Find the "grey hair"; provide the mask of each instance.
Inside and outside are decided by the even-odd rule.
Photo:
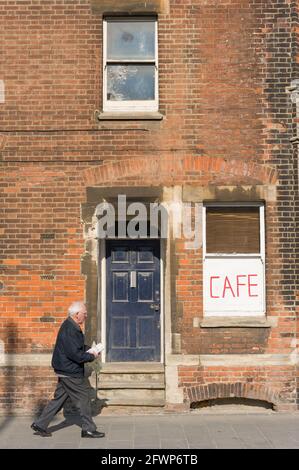
[[[85,306],[85,303],[82,301],[74,301],[70,306],[68,310],[68,313],[70,317],[73,316],[81,310],[82,306]]]

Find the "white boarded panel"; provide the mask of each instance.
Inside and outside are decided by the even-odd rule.
[[[261,315],[265,314],[265,306],[264,267],[261,258],[212,258],[204,260],[204,312],[205,316],[219,316],[230,315],[234,316]]]

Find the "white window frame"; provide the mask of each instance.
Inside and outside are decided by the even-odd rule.
[[[122,112],[158,112],[158,32],[158,19],[154,16],[149,16],[127,17],[124,16],[120,17],[105,17],[103,20],[103,112],[113,112],[117,113]],[[155,60],[116,60],[112,61],[107,59],[107,26],[108,22],[112,22],[115,21],[133,22],[142,21],[150,21],[155,23]],[[111,64],[115,63],[119,64],[123,63],[124,64],[150,64],[154,65],[155,73],[154,81],[155,87],[155,96],[154,100],[139,100],[117,101],[109,101],[107,98],[107,67],[108,63]]]
[[[204,202],[203,207],[202,239],[203,241],[202,247],[203,251],[203,267],[206,260],[213,259],[221,259],[225,260],[234,259],[259,259],[262,264],[263,273],[262,304],[262,310],[254,313],[245,311],[247,310],[245,308],[241,315],[236,315],[235,311],[227,312],[223,315],[228,316],[265,316],[266,312],[266,294],[265,261],[265,204],[262,202],[231,202],[227,203],[217,202]],[[206,248],[206,207],[232,207],[230,208],[239,207],[259,207],[259,219],[260,241],[260,251],[257,253],[207,253]],[[204,304],[204,316],[221,316],[218,310],[206,312]]]

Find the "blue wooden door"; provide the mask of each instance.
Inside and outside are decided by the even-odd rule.
[[[160,240],[109,240],[106,246],[107,280],[107,323],[107,360],[111,362],[132,361],[160,361]]]

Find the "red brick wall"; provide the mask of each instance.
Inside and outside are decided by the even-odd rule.
[[[240,398],[261,400],[272,404],[274,409],[280,411],[287,411],[294,410],[294,404],[296,401],[296,390],[294,386],[296,374],[293,366],[272,366],[265,367],[227,367],[223,366],[203,367],[194,367],[180,366],[179,371],[180,384],[183,388],[186,399],[190,404],[213,399],[222,398]]]
[[[0,383],[1,387],[0,402],[0,415],[5,414],[9,415],[18,414],[39,413],[49,399],[53,397],[53,394],[57,380],[53,371],[45,367],[17,367],[13,365],[0,368]]]
[[[267,315],[279,316],[278,327],[267,331],[234,329],[217,330],[193,328],[193,317],[202,317],[202,251],[184,250],[183,241],[178,241],[175,247],[177,274],[173,332],[182,334],[182,350],[183,354],[258,353],[289,353],[293,351],[296,277],[295,218],[296,153],[288,142],[294,131],[294,110],[285,91],[295,73],[296,36],[297,30],[295,2],[258,0],[170,1],[170,14],[159,17],[159,76],[160,110],[165,118],[160,122],[127,121],[95,123],[94,112],[101,107],[102,47],[101,17],[91,12],[89,0],[74,2],[63,0],[23,0],[19,2],[0,0],[0,77],[5,83],[5,103],[0,105],[0,185],[3,204],[0,222],[1,302],[0,338],[4,343],[6,352],[50,352],[58,329],[70,300],[84,297],[85,281],[80,271],[80,257],[84,252],[83,229],[80,223],[80,204],[86,201],[86,187],[96,185],[169,185],[189,183],[200,185],[217,184],[275,184],[278,175],[278,202],[266,205],[267,279]],[[230,370],[226,380],[232,380]],[[216,374],[213,380],[221,380]]]
[[[4,158],[11,160],[60,160],[99,160],[137,154],[150,156],[162,151],[166,153],[185,152],[215,156],[251,159],[260,157],[261,132],[262,126],[256,115],[261,113],[262,107],[261,71],[259,67],[259,58],[253,38],[257,27],[255,20],[256,9],[245,0],[215,2],[209,5],[204,2],[171,2],[170,15],[159,17],[160,108],[167,118],[149,131],[142,131],[144,124],[126,123],[115,127],[137,127],[136,131],[113,132],[113,124],[97,132],[92,113],[101,106],[101,76],[102,30],[100,16],[91,13],[88,1],[73,2],[23,1],[16,4],[2,0],[0,4],[1,12],[1,43],[6,45],[1,56],[1,73],[6,85],[6,103],[1,105],[0,128],[12,131],[16,129],[32,130],[34,135],[10,134],[4,150]],[[68,129],[82,129],[82,133],[63,133]],[[37,134],[36,130],[52,130],[51,134]]]
[[[81,298],[83,294],[83,281],[80,271],[80,256],[82,252],[82,234],[77,201],[80,196],[76,182],[76,166],[72,167],[72,174],[66,175],[64,170],[38,164],[30,167],[11,166],[6,168],[5,175],[4,199],[6,219],[2,226],[5,230],[6,238],[1,255],[2,259],[2,268],[5,279],[1,294],[2,310],[1,337],[5,339],[7,352],[24,352],[51,351],[55,335],[51,321],[60,322],[66,316],[66,305],[74,298]],[[42,238],[48,233],[55,238]],[[53,279],[46,279],[49,274]]]

